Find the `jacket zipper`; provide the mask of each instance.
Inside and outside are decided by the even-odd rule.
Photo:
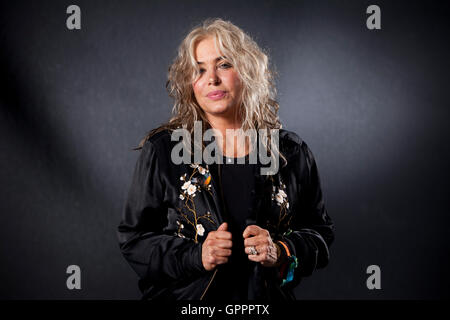
[[[218,165],[218,174],[220,190],[222,198],[221,204],[222,203],[223,205],[223,207],[224,213],[226,209],[224,203],[224,199],[222,187],[221,175],[221,166],[219,162]],[[216,270],[215,270],[213,275],[210,280],[201,297],[200,296],[200,300],[202,300],[209,288],[216,275],[216,274],[218,270],[216,265]],[[226,213],[225,216],[227,216]]]

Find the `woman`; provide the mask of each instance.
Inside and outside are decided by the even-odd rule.
[[[188,34],[180,45],[177,57],[169,69],[167,88],[174,101],[173,116],[169,122],[151,131],[141,142],[137,149],[141,150],[118,232],[120,247],[124,256],[139,277],[139,287],[143,294],[143,299],[246,300],[278,300],[295,299],[293,291],[303,277],[308,276],[316,269],[327,265],[329,258],[328,249],[334,238],[333,225],[325,208],[316,163],[308,146],[294,133],[281,129],[272,74],[268,67],[268,58],[250,37],[230,22],[216,19],[206,21]],[[207,162],[175,163],[173,150],[177,144],[170,135],[181,128],[192,134],[198,121],[202,126],[202,132],[210,128],[215,134],[212,141],[218,148],[215,158],[223,161]],[[279,169],[271,174],[262,174],[262,161],[250,162],[250,156],[262,145],[258,153],[281,160]],[[241,133],[256,129],[266,132],[277,132],[277,136],[267,135],[268,139],[250,139]],[[226,129],[241,129],[240,134],[233,136]],[[210,144],[202,140],[200,147],[203,152]],[[236,164],[237,159],[245,164]]]

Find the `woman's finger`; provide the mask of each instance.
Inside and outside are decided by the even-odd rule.
[[[212,250],[211,248],[210,254],[217,257],[227,257],[231,255],[232,253],[232,251],[230,249],[214,248]]]

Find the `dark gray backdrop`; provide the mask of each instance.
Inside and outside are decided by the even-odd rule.
[[[240,1],[196,1],[3,1],[0,10],[0,142],[0,211],[0,299],[138,299],[137,278],[120,253],[115,234],[138,153],[131,150],[148,130],[169,118],[171,103],[165,91],[166,72],[180,41],[190,28],[209,16],[229,19],[252,35],[261,46],[267,49],[278,72],[280,116],[285,128],[296,132],[307,142],[316,156],[329,213],[336,225],[336,241],[332,247],[330,265],[302,282],[296,292],[300,299],[425,299],[448,297],[449,244],[446,235],[449,211],[448,194],[449,82],[448,7],[439,2],[381,1]],[[382,30],[371,31],[366,28],[366,7],[377,3],[381,8]],[[66,289],[66,267],[72,264],[80,265],[82,272],[81,291]],[[71,31],[66,28],[66,7],[71,4],[80,5],[82,30]],[[371,291],[366,288],[366,267],[372,264],[381,266],[381,290]]]

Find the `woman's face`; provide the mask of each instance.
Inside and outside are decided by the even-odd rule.
[[[228,118],[232,119],[240,101],[240,97],[242,92],[242,85],[238,74],[232,65],[215,49],[214,40],[211,36],[198,42],[195,49],[195,58],[200,68],[200,74],[193,83],[193,89],[195,97],[199,105],[206,114],[207,118],[211,120],[211,118],[218,117]]]

